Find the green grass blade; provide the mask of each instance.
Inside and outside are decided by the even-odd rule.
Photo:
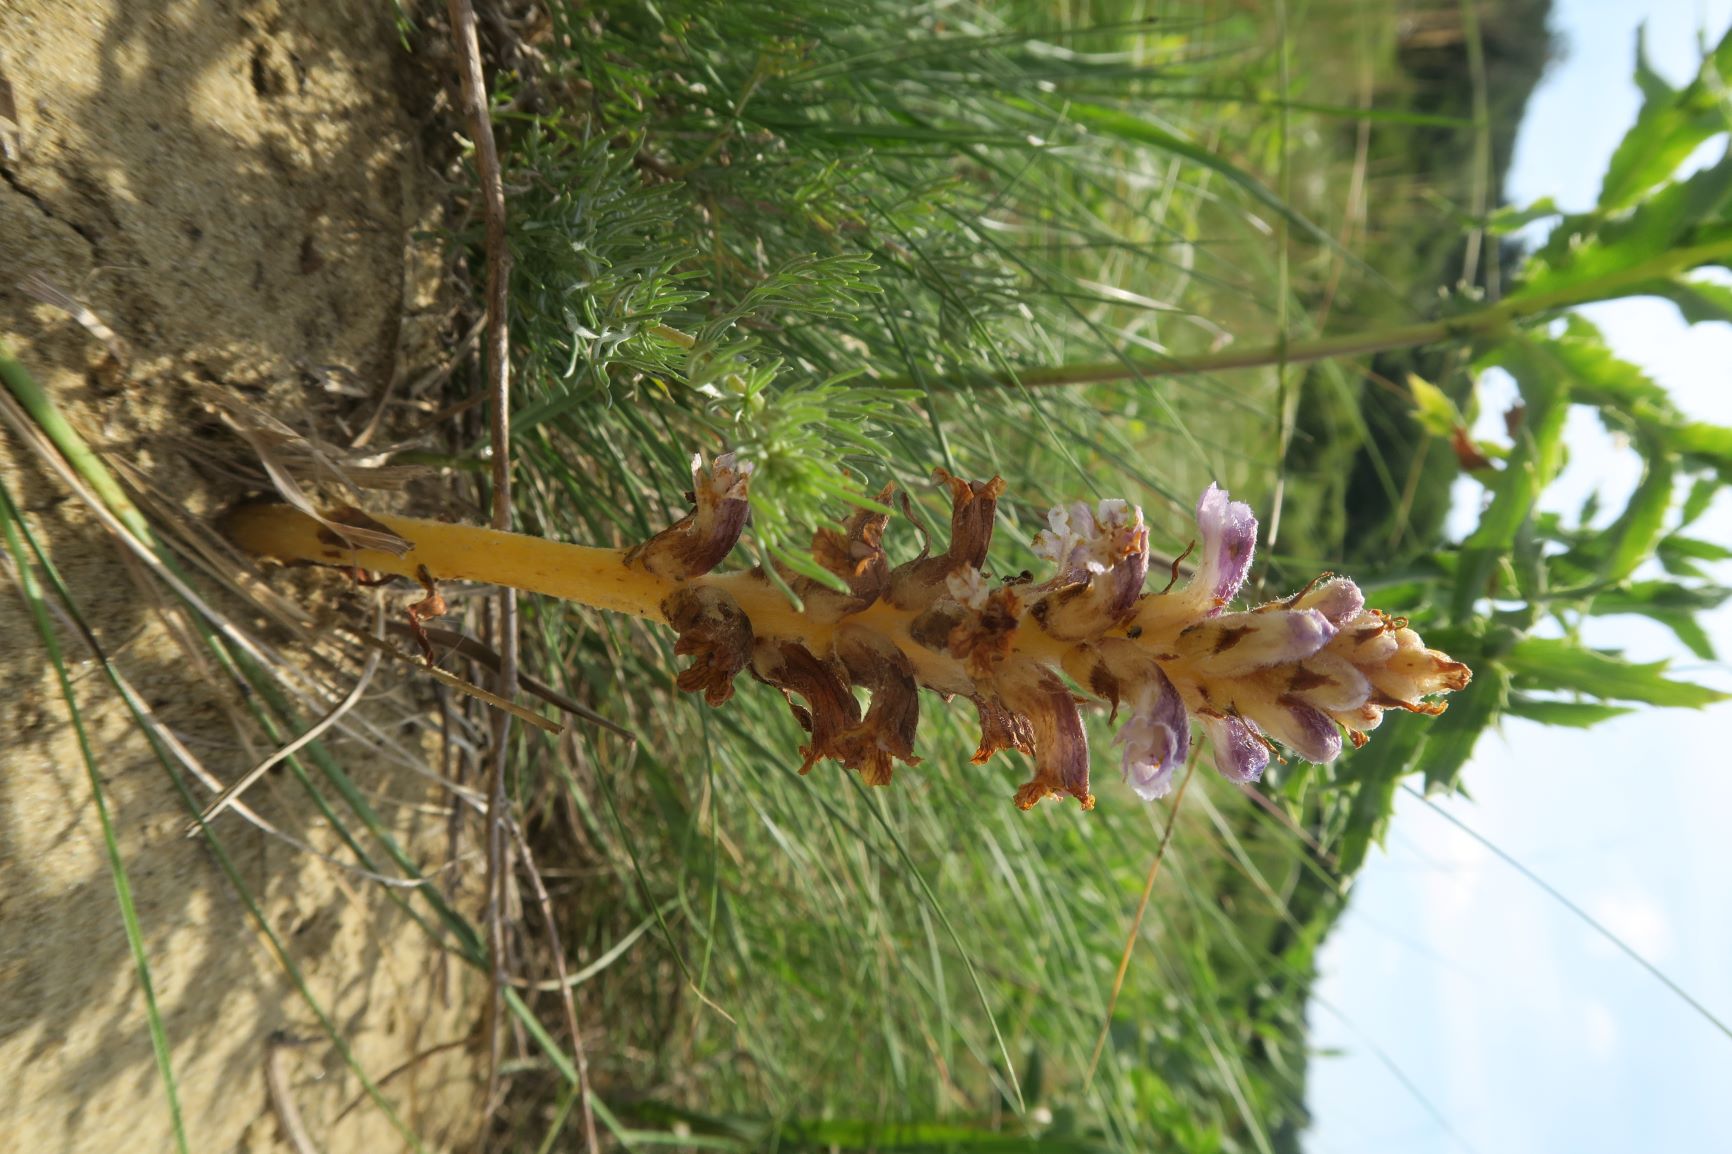
[[[19,512],[5,488],[0,486],[0,526],[18,578],[20,592],[30,612],[49,663],[53,668],[86,771],[101,829],[111,877],[145,1007],[145,1014],[155,1060],[166,1096],[176,1148],[183,1154],[189,1151],[169,1042],[157,1002],[146,945],[133,898],[132,888],[116,836],[97,759],[86,730],[65,660],[46,608],[42,590],[20,534]],[[12,364],[8,358],[0,364]]]

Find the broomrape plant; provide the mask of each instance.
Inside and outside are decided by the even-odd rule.
[[[945,701],[965,697],[977,710],[982,734],[973,762],[1013,748],[1034,759],[1034,775],[1014,795],[1023,810],[1051,795],[1067,795],[1092,809],[1089,751],[1073,682],[1127,715],[1116,737],[1125,781],[1144,799],[1163,797],[1190,751],[1193,718],[1201,724],[1220,774],[1237,783],[1257,781],[1279,745],[1310,762],[1330,763],[1347,740],[1360,747],[1389,708],[1436,715],[1446,707],[1434,697],[1467,687],[1470,669],[1426,645],[1404,620],[1368,607],[1353,581],[1325,573],[1291,596],[1241,611],[1229,608],[1249,574],[1258,529],[1252,510],[1212,484],[1197,503],[1196,568],[1181,584],[1179,558],[1161,592],[1145,592],[1150,542],[1141,509],[1119,499],[1054,508],[1033,547],[1053,568],[1043,581],[1026,573],[994,581],[985,568],[1002,478],[974,483],[937,470],[953,501],[948,546],[891,568],[881,543],[891,517],[888,486],[840,527],[816,532],[810,554],[838,588],[789,571],[778,574],[800,599],[792,603],[762,568],[717,573],[745,527],[752,463],[726,453],[707,467],[693,458],[694,511],[630,551],[584,547],[491,530],[405,518],[342,513],[331,519],[396,534],[411,545],[403,554],[354,547],[328,525],[285,505],[249,505],[231,517],[230,532],[248,551],[286,561],[342,565],[419,578],[430,590],[438,580],[466,579],[510,586],[663,622],[679,633],[675,652],[694,659],[677,683],[717,707],[729,700],[742,670],[781,691],[807,734],[801,774],[827,758],[859,772],[866,784],[888,785],[896,762],[914,765],[922,686]],[[863,712],[855,687],[870,695]]]

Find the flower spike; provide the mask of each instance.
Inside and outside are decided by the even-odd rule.
[[[1149,531],[1140,508],[1115,500],[1055,507],[1033,544],[1050,573],[999,581],[985,568],[1003,479],[973,482],[937,471],[953,502],[946,548],[890,569],[883,546],[889,487],[837,529],[820,530],[813,539],[812,559],[842,581],[845,592],[792,575],[804,604],[797,609],[761,569],[716,572],[744,527],[752,464],[724,453],[707,469],[694,460],[694,511],[631,551],[593,549],[426,521],[380,516],[382,526],[413,544],[405,555],[336,545],[320,523],[286,507],[247,507],[230,518],[230,533],[252,551],[289,560],[349,566],[433,580],[470,579],[507,584],[663,621],[678,632],[675,653],[693,658],[676,683],[716,706],[729,700],[742,670],[782,691],[807,736],[800,772],[830,759],[874,786],[890,784],[895,763],[914,767],[921,689],[974,703],[982,731],[975,764],[1010,750],[1033,759],[1033,776],[1013,794],[1022,809],[1053,795],[1093,807],[1088,740],[1072,684],[1113,707],[1123,780],[1145,800],[1167,795],[1199,725],[1218,772],[1235,783],[1256,782],[1280,748],[1316,763],[1366,743],[1389,708],[1434,715],[1472,678],[1467,666],[1427,647],[1406,621],[1367,607],[1361,590],[1348,578],[1325,574],[1290,597],[1247,608],[1232,607],[1249,574],[1259,528],[1250,507],[1211,484],[1196,505],[1196,562],[1189,579],[1148,592]]]

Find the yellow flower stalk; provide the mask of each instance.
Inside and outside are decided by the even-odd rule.
[[[1210,739],[1218,771],[1239,783],[1258,779],[1278,743],[1310,761],[1333,761],[1346,740],[1359,746],[1389,707],[1436,714],[1445,706],[1429,698],[1466,687],[1469,669],[1424,644],[1405,622],[1365,607],[1359,588],[1344,578],[1320,579],[1291,597],[1238,612],[1229,609],[1249,570],[1258,526],[1249,508],[1212,485],[1198,504],[1199,560],[1190,580],[1147,593],[1148,537],[1141,510],[1120,500],[1055,508],[1034,547],[1056,570],[1049,578],[990,580],[984,568],[1002,481],[970,482],[939,472],[953,499],[949,547],[891,568],[881,545],[889,516],[859,508],[842,529],[817,533],[812,555],[847,591],[795,576],[798,609],[760,569],[716,572],[744,528],[751,466],[726,454],[707,469],[694,460],[695,510],[680,522],[630,551],[585,547],[465,525],[347,511],[330,515],[336,528],[286,506],[248,505],[230,516],[229,533],[245,550],[280,560],[357,568],[432,582],[462,580],[504,585],[664,623],[678,632],[677,653],[694,658],[678,684],[721,706],[742,670],[782,691],[809,736],[801,772],[826,758],[858,771],[869,784],[888,784],[895,762],[914,765],[921,688],[974,703],[983,731],[975,762],[1012,747],[1034,758],[1035,774],[1015,795],[1024,809],[1050,794],[1065,794],[1092,808],[1088,747],[1072,684],[1128,713],[1117,737],[1125,779],[1142,797],[1162,797],[1189,751],[1194,721]],[[410,545],[401,553],[354,546],[337,532],[345,522],[396,534]],[[864,713],[853,688],[870,694]]]

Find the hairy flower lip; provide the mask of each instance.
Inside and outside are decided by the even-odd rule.
[[[1270,760],[1269,747],[1260,739],[1257,729],[1244,719],[1232,716],[1204,716],[1200,719],[1214,752],[1217,771],[1229,780],[1239,784],[1249,784],[1260,779]]]
[[[1191,737],[1190,719],[1179,693],[1156,665],[1151,676],[1139,686],[1128,716],[1115,738],[1115,743],[1123,747],[1121,766],[1124,780],[1144,800],[1156,800],[1170,792],[1173,774],[1188,756]]]
[[[1197,502],[1196,516],[1202,542],[1197,569],[1187,589],[1205,596],[1211,602],[1210,609],[1224,606],[1236,596],[1248,575],[1255,553],[1257,522],[1249,506],[1241,502],[1231,501],[1226,491],[1212,483]]]

